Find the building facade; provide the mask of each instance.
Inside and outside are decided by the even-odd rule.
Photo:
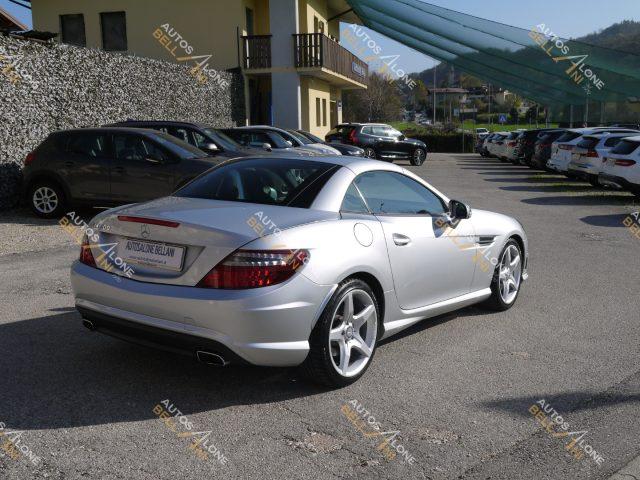
[[[59,40],[65,43],[126,53],[168,61],[185,62],[199,81],[219,81],[207,71],[240,68],[245,79],[245,107],[250,124],[270,124],[288,128],[304,129],[322,137],[334,125],[342,121],[342,92],[347,89],[367,88],[368,65],[340,45],[340,22],[361,23],[345,0],[213,0],[205,2],[194,0],[175,1],[171,0],[32,0],[34,30],[59,32]]]

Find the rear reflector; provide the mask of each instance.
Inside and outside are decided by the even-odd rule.
[[[626,160],[620,159],[615,161],[615,165],[618,166],[622,166],[626,167],[635,165],[637,163],[633,160]]]
[[[309,255],[308,250],[264,250],[258,251],[238,250],[226,258],[215,267],[198,283],[197,287],[204,288],[227,289],[242,289],[259,288],[279,284],[291,278],[302,265],[308,261]]]
[[[179,222],[175,222],[171,221],[163,220],[141,217],[131,216],[119,215],[117,220],[124,222],[130,222],[147,224],[154,225],[164,226],[170,228],[177,228],[180,224]]]
[[[81,246],[79,261],[82,263],[91,267],[97,268],[95,260],[91,251],[91,246],[88,240],[87,235],[84,235],[83,240]]]
[[[36,157],[34,152],[30,152],[26,157],[24,162],[24,166],[28,166],[34,161]]]

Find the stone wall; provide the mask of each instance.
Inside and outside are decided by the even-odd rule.
[[[201,122],[217,127],[227,127],[245,123],[242,77],[238,72],[213,72],[213,78],[197,77],[187,65],[54,43],[44,44],[0,35],[0,209],[15,205],[19,189],[20,168],[27,154],[51,132],[62,129],[96,126],[128,119],[147,119],[192,121]]]

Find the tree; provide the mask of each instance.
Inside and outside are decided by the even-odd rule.
[[[373,72],[369,78],[369,87],[365,90],[361,90],[345,91],[343,95],[344,105],[343,120],[353,122],[388,122],[402,119],[402,115],[403,103],[398,89],[395,83],[391,83],[383,76]]]

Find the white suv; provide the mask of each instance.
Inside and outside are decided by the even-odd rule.
[[[589,135],[597,133],[611,132],[622,133],[630,133],[635,134],[640,132],[635,130],[611,127],[595,127],[593,128],[587,128],[569,129],[552,144],[551,151],[551,156],[547,163],[547,168],[563,173],[568,173],[568,167],[572,157],[572,151],[583,135]]]
[[[573,149],[571,162],[568,167],[568,173],[573,176],[586,180],[594,186],[599,186],[598,176],[603,170],[603,159],[623,138],[631,136],[629,133],[612,133],[607,132],[590,135],[583,135],[579,141]]]
[[[640,196],[640,136],[633,136],[624,139],[613,149],[606,155],[603,170],[599,177],[599,182],[604,185],[620,187]]]

